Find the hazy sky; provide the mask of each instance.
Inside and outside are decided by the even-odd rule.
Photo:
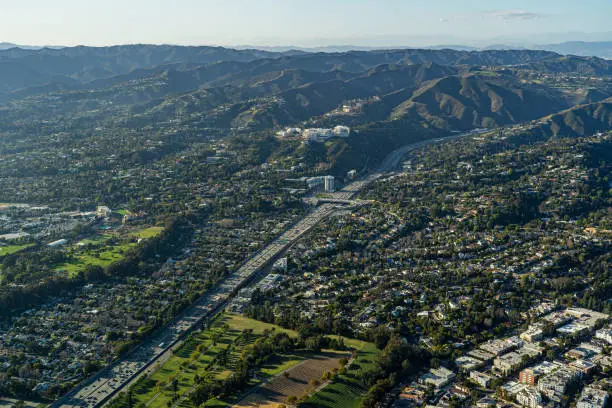
[[[372,45],[427,45],[476,41],[491,43],[519,38],[528,42],[539,43],[574,38],[592,40],[612,39],[609,23],[612,13],[612,0],[321,0],[0,0],[0,41],[31,45],[100,45],[128,43],[216,44],[221,45],[302,45],[307,46],[337,44]]]

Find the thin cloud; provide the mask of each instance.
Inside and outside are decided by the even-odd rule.
[[[492,19],[510,21],[519,21],[534,20],[548,17],[548,15],[540,13],[518,10],[490,10],[474,13],[467,13],[441,17],[438,21],[445,23],[452,21],[468,21],[478,19]]]
[[[519,10],[494,10],[483,13],[485,17],[496,18],[502,20],[533,20],[542,18],[547,15],[531,12]]]

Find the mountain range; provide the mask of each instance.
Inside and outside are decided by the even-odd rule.
[[[507,50],[520,50],[533,49],[551,51],[565,55],[588,56],[592,56],[609,59],[612,59],[612,41],[566,41],[559,43],[536,43],[530,44],[510,42],[506,43],[497,43],[484,46],[477,46],[462,44],[447,44],[431,45],[422,47],[426,49],[450,49],[462,51]],[[369,51],[385,49],[385,47],[380,47],[357,45],[331,45],[315,47],[287,46],[253,46],[243,45],[235,47],[238,49],[250,49],[255,48],[271,52],[301,51],[310,53],[323,52],[329,53],[355,51]]]
[[[612,61],[595,57],[582,57],[541,50],[497,50],[405,49],[337,52],[267,51],[251,49],[237,50],[218,47],[195,47],[131,45],[99,48],[85,47],[30,50],[12,48],[0,51],[0,108],[0,119],[8,124],[30,118],[37,121],[54,120],[58,117],[77,123],[100,123],[111,120],[136,128],[181,119],[191,131],[214,129],[219,132],[273,132],[284,126],[331,126],[346,124],[356,129],[355,136],[346,141],[335,141],[329,148],[336,152],[334,162],[341,163],[348,157],[363,161],[377,152],[382,155],[391,148],[406,142],[479,128],[490,128],[525,123],[537,123],[536,131],[545,136],[571,136],[587,134],[611,128]],[[347,103],[361,106],[345,115],[340,108]]]

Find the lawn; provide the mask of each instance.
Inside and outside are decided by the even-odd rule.
[[[142,378],[134,385],[133,394],[136,404],[142,403],[151,408],[167,408],[168,402],[172,400],[174,394],[172,383],[174,379],[178,379],[176,394],[180,396],[187,396],[192,389],[195,382],[195,375],[202,377],[206,376],[211,379],[222,380],[230,376],[245,347],[252,344],[263,335],[264,331],[284,332],[293,337],[298,336],[295,331],[284,329],[274,325],[257,321],[238,315],[226,313],[220,316],[212,323],[208,329],[194,334],[186,340],[163,365],[147,378]],[[286,370],[311,357],[311,353],[303,352],[297,352],[284,355],[278,355],[268,361],[259,371],[260,381],[252,383],[253,387],[265,379],[273,377]],[[215,360],[219,353],[230,348],[227,365],[223,366],[215,365]],[[234,401],[213,400],[204,405],[208,407],[221,407],[230,406]],[[192,405],[187,398],[179,406],[184,408]],[[249,338],[242,336],[243,330],[253,330]],[[118,401],[116,407],[125,405]],[[215,337],[216,344],[212,345]]]
[[[140,230],[129,233],[130,237],[138,237],[142,239],[146,239],[154,237],[160,234],[164,229],[163,227],[153,226],[154,227],[150,227]]]
[[[87,244],[96,245],[107,241],[113,237],[113,235],[109,234],[96,234],[92,236],[78,242],[77,245],[89,245]]]
[[[165,363],[148,377],[140,379],[133,387],[134,405],[143,404],[150,408],[167,408],[175,394],[171,383],[177,379],[176,395],[186,399],[177,406],[183,408],[192,407],[188,395],[193,389],[196,375],[214,380],[222,380],[230,376],[244,349],[263,335],[264,331],[284,332],[293,337],[297,336],[296,331],[284,329],[275,325],[261,322],[235,314],[225,313],[213,321],[208,329],[195,333],[184,342]],[[342,338],[348,347],[359,350],[358,357],[346,374],[338,377],[336,381],[308,400],[311,407],[358,407],[361,397],[365,391],[358,382],[357,375],[360,366],[363,370],[370,368],[377,351],[373,344],[357,340]],[[283,372],[289,370],[296,373],[312,371],[314,367],[327,364],[328,355],[339,352],[327,351],[317,354],[306,351],[296,351],[291,353],[275,355],[262,366],[257,369],[259,379],[251,381],[250,388],[255,392],[260,388],[254,388],[270,378],[272,385],[278,383],[283,386],[282,382],[288,379],[278,377]],[[202,406],[219,408],[232,406],[242,399],[243,395],[236,395],[227,400],[213,399]],[[220,352],[230,350],[225,366],[218,365],[216,360]],[[126,402],[120,398],[112,404],[114,408],[126,408]],[[247,337],[243,334],[245,330],[251,330],[252,334]],[[325,366],[316,377],[329,368]]]
[[[31,247],[35,244],[24,244],[22,245],[9,245],[0,247],[0,256],[4,256],[14,254],[21,251]]]
[[[125,255],[128,250],[136,246],[136,243],[125,243],[110,247],[106,250],[102,250],[98,247],[91,249],[76,250],[72,255],[72,259],[65,263],[61,264],[56,267],[57,270],[64,270],[71,276],[85,269],[89,264],[104,268],[117,261],[121,260]]]
[[[344,340],[347,345],[357,346],[359,351],[356,359],[347,369],[346,374],[340,375],[331,383],[318,392],[314,394],[299,406],[310,408],[359,408],[362,397],[367,390],[360,382],[358,375],[359,370],[369,370],[373,368],[373,362],[374,358],[379,352],[375,345],[371,343],[362,342],[357,340]]]
[[[221,317],[220,322],[228,324],[232,329],[239,330],[246,330],[251,329],[255,335],[261,335],[266,330],[273,330],[277,332],[284,332],[292,337],[296,337],[299,335],[295,331],[282,328],[276,325],[258,321],[240,315],[227,313]]]
[[[149,239],[158,235],[163,231],[163,227],[156,227],[154,226],[130,232],[122,239],[120,235],[107,234],[97,234],[80,241],[77,245],[70,248],[72,257],[70,261],[57,265],[55,269],[61,271],[67,272],[69,276],[73,276],[79,272],[84,270],[89,265],[99,266],[105,268],[113,263],[123,259],[126,253],[138,244],[132,240],[136,237],[143,239]],[[111,245],[107,242],[113,238],[117,238],[119,243]]]
[[[234,344],[234,348],[230,355],[228,365],[231,369],[232,362],[237,360],[244,347],[254,342],[258,336],[254,335],[248,340],[239,337],[243,329],[253,327],[253,323],[247,322],[232,315],[224,315],[213,323],[209,329],[193,335],[176,351],[173,356],[148,378],[139,380],[134,387],[134,395],[137,401],[145,404],[150,407],[167,407],[167,403],[172,400],[174,393],[171,386],[173,379],[178,379],[177,395],[185,395],[190,392],[195,382],[195,376],[208,376],[212,379],[222,380],[231,375],[231,370],[225,367],[214,366],[215,357],[222,351]],[[185,406],[191,405],[187,399],[180,405]],[[213,337],[217,337],[216,344],[213,344]],[[229,327],[225,328],[226,323]]]
[[[310,354],[302,353],[296,353],[292,354],[284,354],[273,358],[265,365],[259,371],[266,376],[264,377],[272,377],[279,374],[303,361],[310,356]]]

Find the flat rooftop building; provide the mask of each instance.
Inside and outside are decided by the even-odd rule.
[[[585,387],[576,404],[576,408],[604,408],[606,405],[609,396],[607,392],[603,390],[589,386]]]

